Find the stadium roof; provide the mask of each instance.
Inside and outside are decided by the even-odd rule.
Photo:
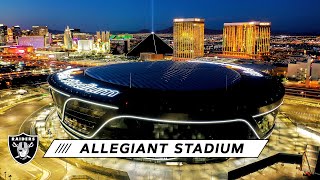
[[[160,38],[156,35],[153,33],[152,33],[148,36],[135,47],[129,52],[128,51],[127,56],[140,56],[140,53],[149,52],[157,54],[171,54],[173,53],[173,49]]]
[[[239,73],[235,71],[219,65],[215,65],[211,64],[194,62],[195,63],[185,62],[162,61],[160,62],[127,63],[120,65],[111,65],[86,69],[86,75],[98,80],[116,85],[117,85],[135,88],[150,89],[158,90],[181,91],[207,90],[222,89],[233,84],[242,78]]]
[[[131,102],[144,100],[148,104],[155,104],[148,101],[166,102],[165,101],[175,104],[180,107],[181,103],[184,103],[181,107],[187,105],[194,108],[195,102],[202,104],[210,104],[214,106],[224,104],[229,108],[229,102],[235,102],[236,106],[246,104],[247,111],[254,111],[253,114],[257,113],[255,107],[262,107],[279,100],[283,97],[284,89],[281,83],[275,78],[251,68],[235,64],[193,60],[188,62],[166,61],[125,63],[96,67],[88,68],[78,74],[73,74],[69,77],[61,74],[68,72],[66,71],[50,76],[48,81],[51,86],[64,93],[70,94],[94,101],[122,105],[124,101],[129,98]],[[111,98],[96,94],[101,91],[119,92],[117,95]],[[68,82],[62,78],[67,77]],[[95,88],[94,93],[91,88]]]

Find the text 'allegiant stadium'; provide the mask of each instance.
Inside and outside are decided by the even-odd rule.
[[[120,93],[118,92],[120,91],[110,89],[97,87],[97,85],[93,83],[87,84],[89,83],[84,83],[79,80],[74,79],[72,75],[71,77],[71,73],[74,71],[78,71],[81,69],[69,69],[71,70],[67,70],[60,73],[58,73],[58,79],[64,84],[68,86],[85,92],[90,93],[96,94],[104,96],[113,97]]]
[[[131,141],[125,140],[55,140],[52,144],[47,152],[46,151],[45,157],[149,157],[165,157],[169,158],[186,157],[258,157],[268,140],[129,140]]]
[[[125,154],[128,153],[165,153],[166,149],[170,144],[166,143],[134,144],[130,144],[126,143],[122,144],[116,143],[111,144],[109,148],[106,148],[104,143],[99,147],[101,148],[97,148],[95,144],[92,144],[91,148],[87,143],[85,143],[79,153],[116,153],[120,152]],[[181,153],[216,153],[220,152],[225,154],[230,152],[233,153],[242,153],[244,144],[242,143],[239,144],[235,143],[228,143],[214,144],[208,143],[204,144],[196,143],[177,143],[174,147],[174,153],[180,154]]]

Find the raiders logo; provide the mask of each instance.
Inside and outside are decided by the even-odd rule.
[[[15,161],[16,161],[21,164],[25,164],[31,161],[34,157],[36,153],[38,148],[39,140],[37,135],[30,135],[23,133],[20,134],[20,135],[13,136],[15,135],[9,135],[8,138],[8,145],[11,155]]]

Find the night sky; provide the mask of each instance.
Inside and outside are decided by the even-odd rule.
[[[134,31],[152,28],[152,0],[50,0],[7,0],[0,3],[0,22],[9,26],[19,25],[24,29],[30,29],[32,25],[48,25],[49,29],[62,30],[67,24],[72,28],[80,28],[81,31],[92,32],[99,30],[124,31]],[[198,17],[205,18],[205,22],[206,28],[215,29],[222,29],[224,22],[234,22],[255,20],[272,22],[272,30],[277,31],[300,32],[320,32],[320,0],[220,0],[154,0],[154,30],[160,30],[172,26],[172,19],[179,17]]]

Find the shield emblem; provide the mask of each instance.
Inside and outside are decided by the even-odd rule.
[[[37,135],[30,135],[23,133],[22,133],[18,135],[9,135],[8,138],[8,145],[11,155],[15,161],[21,164],[25,164],[31,161],[34,157],[36,153],[38,148],[39,140]]]

